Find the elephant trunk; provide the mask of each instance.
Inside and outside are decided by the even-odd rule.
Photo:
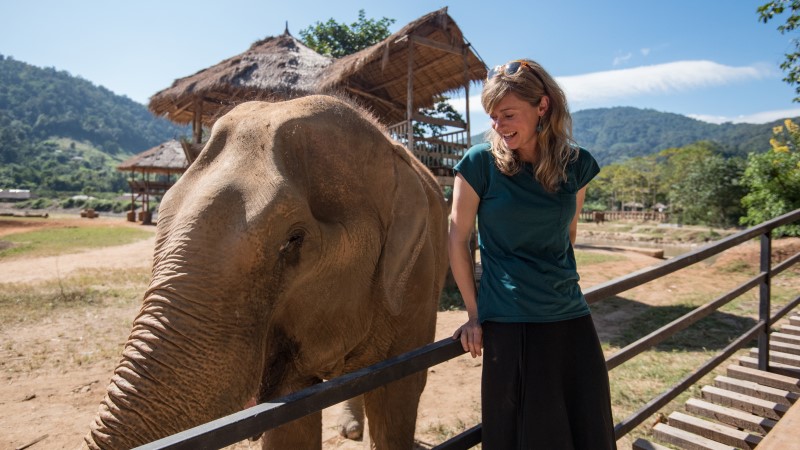
[[[233,327],[220,328],[218,319],[213,321],[194,310],[189,314],[174,307],[175,300],[152,292],[145,300],[142,310],[134,322],[132,331],[124,349],[122,360],[115,370],[105,397],[85,439],[87,445],[93,449],[111,449],[132,448],[179,432],[240,410],[258,389],[258,380],[262,367],[253,359],[259,349],[248,347],[247,331]]]

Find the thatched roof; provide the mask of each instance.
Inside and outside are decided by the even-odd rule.
[[[414,76],[413,88],[414,109],[432,106],[437,96],[462,88],[468,82],[481,81],[486,75],[486,66],[465,41],[459,28],[444,8],[415,20],[380,43],[356,53],[336,60],[318,54],[287,33],[256,42],[247,51],[187,77],[176,80],[170,88],[160,91],[151,97],[149,107],[152,112],[180,124],[191,123],[195,109],[202,106],[202,123],[209,125],[236,103],[252,99],[282,99],[315,93],[344,91],[372,110],[386,125],[405,120],[407,97],[408,51],[411,41],[416,42],[412,52]]]
[[[191,124],[198,102],[202,102],[203,124],[210,124],[233,104],[249,99],[286,99],[315,92],[316,79],[323,69],[331,64],[332,59],[315,52],[286,32],[282,35],[268,38],[255,42],[247,51],[187,77],[175,80],[170,88],[162,90],[150,98],[149,109],[156,114],[166,116],[169,120],[181,124]]]
[[[180,142],[176,140],[170,140],[136,155],[121,163],[116,169],[120,171],[138,171],[156,173],[163,173],[167,174],[184,172],[188,167],[187,160],[182,146]]]
[[[410,23],[383,41],[359,52],[338,59],[323,73],[317,86],[319,90],[344,89],[371,107],[378,116],[388,123],[404,121],[407,103],[409,42],[416,41],[412,53],[414,72],[413,89],[414,109],[433,106],[437,96],[463,88],[466,83],[480,81],[486,78],[486,65],[473,51],[455,22],[449,15],[446,7],[430,13]]]

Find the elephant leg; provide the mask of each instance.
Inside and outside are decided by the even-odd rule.
[[[364,401],[363,396],[357,396],[346,401],[343,405],[343,410],[338,419],[338,426],[340,435],[346,438],[354,440],[359,440],[363,438],[364,424]]]
[[[408,450],[413,448],[418,403],[424,387],[427,373],[423,370],[421,373],[415,374],[376,389],[365,394],[365,405],[372,447],[381,450]]]
[[[317,411],[287,424],[269,431],[265,433],[262,439],[262,450],[275,450],[296,449],[321,450],[322,446],[322,415],[321,411]]]

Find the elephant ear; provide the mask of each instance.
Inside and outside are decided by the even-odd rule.
[[[427,232],[429,210],[426,192],[416,171],[410,166],[410,162],[396,156],[393,158],[394,178],[393,192],[389,197],[390,202],[389,215],[383,219],[386,226],[386,234],[377,270],[380,293],[389,312],[393,315],[399,315],[402,310],[405,297],[409,287],[410,277],[425,243]]]

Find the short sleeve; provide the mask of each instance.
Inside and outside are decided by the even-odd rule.
[[[576,180],[578,189],[580,189],[587,185],[599,172],[600,168],[597,162],[591,154],[586,150],[580,147],[579,151],[579,155],[577,163],[578,167],[577,166]]]
[[[487,190],[488,182],[488,164],[492,164],[489,148],[487,144],[480,144],[472,147],[467,151],[462,159],[453,167],[454,175],[460,173],[478,195],[479,197],[483,197]]]

